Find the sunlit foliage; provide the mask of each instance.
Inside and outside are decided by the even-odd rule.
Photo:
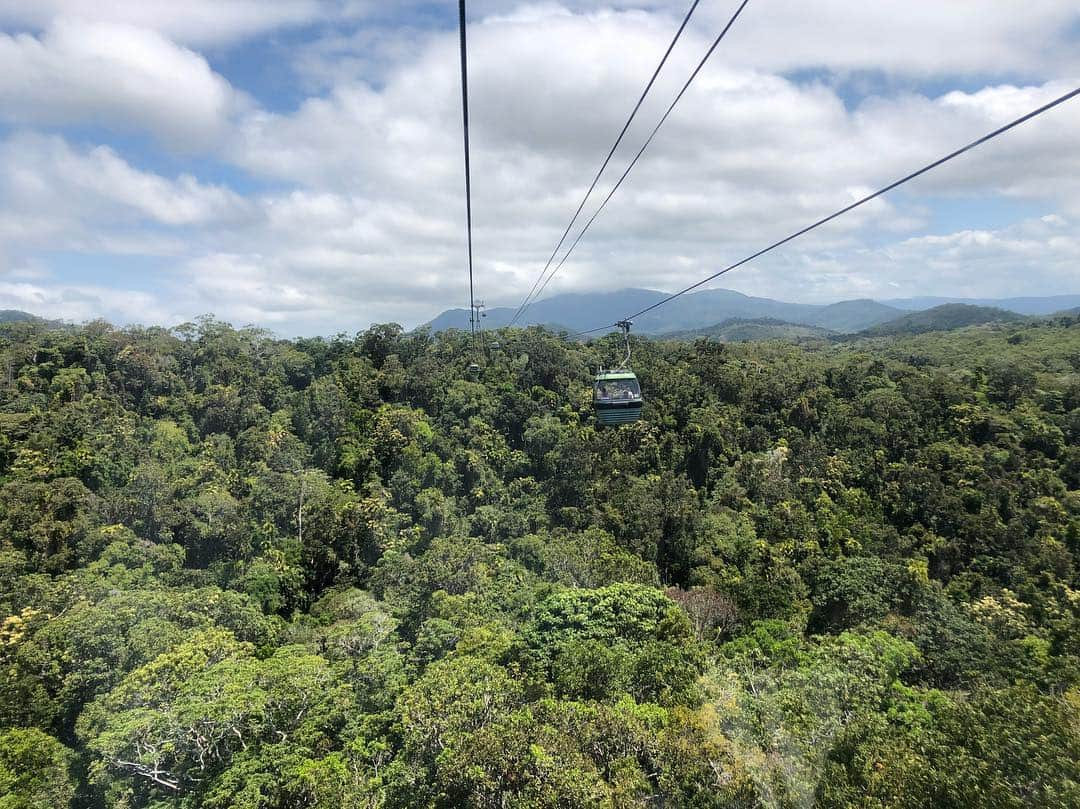
[[[830,344],[635,341],[634,362],[647,402],[642,422],[612,431],[596,427],[590,408],[590,371],[620,351],[612,337],[584,345],[538,329],[506,331],[480,356],[467,336],[377,327],[353,336],[288,341],[206,319],[174,329],[5,325],[0,339],[0,808],[286,809],[293,807],[1076,807],[1080,801],[1080,323],[1074,318]]]

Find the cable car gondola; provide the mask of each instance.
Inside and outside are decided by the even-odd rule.
[[[635,374],[629,371],[601,371],[596,375],[594,387],[594,405],[597,421],[602,425],[608,426],[633,423],[640,419],[643,401],[639,384]]]
[[[630,351],[629,337],[630,321],[622,321],[617,324],[623,331],[626,348],[626,357],[619,368],[612,370],[599,369],[594,381],[594,411],[599,425],[614,426],[633,423],[641,418],[643,399],[637,376],[629,369]]]

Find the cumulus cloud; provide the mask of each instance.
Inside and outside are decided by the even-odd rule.
[[[1031,0],[1020,11],[1014,3],[979,0],[877,0],[871,3],[853,3],[848,0],[820,0],[811,7],[801,0],[771,0],[749,4],[717,59],[729,65],[772,72],[817,71],[834,79],[850,80],[864,73],[874,74],[877,80],[904,86],[914,80],[945,76],[1011,78],[1076,73],[1080,68],[1076,29],[1080,22],[1080,10],[1072,0]],[[562,52],[567,44],[552,27],[553,21],[590,21],[600,45],[609,21],[632,19],[669,37],[691,3],[687,0],[573,0],[509,4],[501,0],[475,0],[469,4],[472,21],[530,26],[536,31],[535,46],[549,57]],[[394,25],[364,25],[353,31],[334,28],[299,52],[295,61],[306,74],[330,84],[345,77],[382,75],[388,64],[408,61],[426,30],[397,20]],[[696,43],[710,41],[735,11],[739,0],[701,3],[696,10],[685,41],[675,52],[673,67],[686,68],[705,50]],[[628,40],[622,65],[627,66],[645,56]],[[400,5],[404,10],[419,3],[407,0]],[[585,42],[586,53],[594,43]]]
[[[159,322],[176,323],[206,312],[236,324],[253,324],[285,334],[329,334],[359,330],[374,322],[416,323],[430,316],[430,289],[418,284],[411,298],[398,283],[387,283],[387,274],[380,283],[374,274],[356,270],[356,254],[315,245],[285,255],[256,253],[209,253],[179,264],[162,278],[162,291],[155,299],[154,312],[168,311],[171,316]]]
[[[63,26],[141,26],[132,46],[167,54],[173,68],[145,71],[147,88],[172,71],[210,89],[197,130],[216,132],[217,157],[249,175],[258,190],[243,195],[212,182],[136,164],[120,148],[75,146],[59,137],[19,134],[0,147],[0,250],[15,268],[47,245],[100,254],[143,255],[167,263],[150,310],[188,317],[204,311],[289,332],[328,332],[391,319],[414,325],[466,298],[457,40],[453,31],[390,21],[372,3],[338,3],[309,12],[338,20],[383,15],[376,26],[342,27],[298,50],[296,60],[318,91],[290,111],[246,105],[200,54],[168,41],[197,42],[167,12],[145,20],[119,1],[85,23],[54,22],[47,33],[0,39],[25,75],[60,77],[40,106],[17,94],[8,120],[44,123],[122,111],[135,126],[164,133],[186,104],[182,94],[139,110],[139,93],[121,84],[81,102],[73,65],[89,63],[56,55],[108,49],[74,42]],[[1056,75],[1076,63],[1075,49],[1062,48],[1077,14],[1074,4],[1034,0],[1020,16],[1006,4],[934,3],[820,3],[813,16],[791,0],[752,6],[548,292],[642,286],[670,289],[686,285],[1019,115],[1070,86]],[[659,0],[651,4],[472,5],[471,47],[475,234],[478,289],[490,304],[515,304],[529,289],[685,9]],[[722,284],[776,298],[823,301],[866,296],[1075,291],[1078,282],[1075,251],[1080,225],[1080,155],[1072,143],[1080,126],[1080,101],[1010,134],[888,199],[879,200],[772,256],[724,277]],[[706,3],[611,169],[614,180],[684,78],[729,5]],[[979,220],[985,200],[1005,200],[1048,215],[1006,224]],[[853,94],[843,73],[864,69],[886,75]],[[966,92],[926,92],[920,80],[949,87],[948,76],[971,75]],[[954,206],[948,228],[936,221],[935,203],[945,198]],[[8,277],[41,293],[62,281]],[[49,118],[67,105],[79,115]],[[127,55],[132,65],[154,60]]]
[[[938,295],[966,297],[1006,297],[1038,290],[1074,292],[1080,279],[1080,234],[1074,224],[1059,216],[1052,216],[1024,221],[997,230],[969,230],[946,234],[914,237],[877,250],[864,252],[858,259],[865,267],[865,276],[871,280],[874,294],[882,298],[900,285],[905,294],[922,294],[920,290],[933,288]]]
[[[852,3],[847,0],[820,0],[811,7],[799,0],[770,0],[768,4],[751,5],[741,23],[742,35],[732,40],[726,59],[768,70],[789,71],[818,67],[832,70],[869,71],[922,77],[948,75],[1025,76],[1047,72],[1076,72],[1080,64],[1070,29],[1080,20],[1080,10],[1071,0],[1031,0],[1020,7],[1015,3],[978,0],[877,0],[871,3]],[[715,19],[731,12],[722,5],[705,8],[704,15]]]
[[[156,31],[173,40],[198,46],[219,45],[282,28],[309,23],[329,15],[339,4],[308,0],[183,0],[64,0],[0,0],[0,23],[14,26],[42,29],[50,27],[56,20],[75,18],[96,23],[104,23]]]
[[[89,123],[117,130],[149,130],[170,144],[181,149],[205,149],[222,135],[232,115],[244,107],[244,99],[196,52],[177,46],[157,32],[126,24],[61,19],[39,36],[26,33],[0,36],[0,120],[20,125]]]
[[[253,214],[252,204],[228,188],[205,184],[186,174],[172,180],[134,167],[107,146],[77,149],[62,138],[22,132],[0,143],[0,222],[0,236],[6,245],[47,246],[56,249],[85,249],[88,244],[116,253],[167,252],[177,244],[167,236],[143,230],[123,235],[124,229],[143,226],[171,228],[181,227],[227,227],[238,224]]]
[[[120,323],[143,323],[150,324],[175,322],[175,313],[162,306],[157,296],[150,293],[117,289],[110,287],[78,284],[57,286],[23,281],[7,281],[0,277],[0,298],[6,307],[28,311],[43,317],[74,322],[82,322],[101,317]]]
[[[608,288],[619,283],[671,287],[690,282],[980,135],[1060,92],[1065,84],[991,87],[977,92],[928,97],[913,93],[869,98],[852,110],[834,88],[719,61],[705,71],[638,168],[559,276],[552,289]],[[475,26],[472,34],[474,183],[479,273],[507,301],[527,290],[584,191],[584,185],[670,35],[670,29],[644,14],[574,15],[561,11],[501,16]],[[460,274],[461,169],[456,78],[452,70],[454,39],[435,36],[377,87],[353,81],[289,114],[248,118],[234,146],[234,158],[252,172],[343,195],[357,190],[397,213],[397,227],[379,229],[389,242],[368,241],[375,256],[394,264],[394,245],[426,243],[447,275]],[[1080,122],[1080,110],[1069,107],[940,176],[921,181],[923,192],[1048,199],[1067,210],[1080,196],[1072,170],[1078,157],[1066,144]],[[849,249],[867,230],[903,234],[927,223],[924,210],[901,199],[875,202],[805,241],[800,251]],[[856,265],[830,271],[834,281],[816,290],[844,294],[838,278],[845,278],[850,295],[868,289]],[[655,120],[668,85],[642,114],[643,121]],[[631,133],[625,161],[647,130]],[[803,272],[804,266],[772,264],[785,273]],[[549,43],[559,42],[558,60],[553,59]]]

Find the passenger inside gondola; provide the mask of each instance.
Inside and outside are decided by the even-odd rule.
[[[597,398],[602,401],[633,401],[641,398],[641,392],[635,379],[619,379],[617,380],[609,380],[600,386]]]

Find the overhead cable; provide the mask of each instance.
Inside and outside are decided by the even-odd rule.
[[[750,1],[744,0],[712,44],[657,124],[618,180],[597,209],[588,220],[560,261],[550,273],[534,296],[534,300],[541,295],[555,275],[573,252],[582,238],[626,179],[638,161],[648,148],[666,121],[714,52]]]
[[[465,176],[467,241],[470,311],[470,325],[474,335],[476,330],[476,308],[474,292],[471,196],[471,181],[470,158],[467,65],[466,26],[466,0],[459,0],[459,19],[461,74]]]
[[[700,1],[694,0],[644,89],[592,182],[543,269],[538,276],[529,293],[522,302],[508,325],[513,325],[524,311],[551,265],[581,213],[585,205],[618,148],[675,46],[682,34]]]
[[[639,311],[629,315],[621,320],[633,320],[658,308],[800,237],[845,214],[974,149],[1080,95],[1080,86],[933,162],[913,172],[821,219],[721,270]],[[598,332],[618,325],[611,324],[576,333],[580,336]]]

